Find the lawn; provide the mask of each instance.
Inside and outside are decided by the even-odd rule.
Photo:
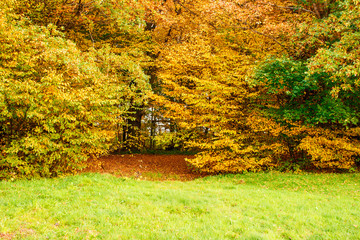
[[[0,238],[7,239],[360,239],[360,174],[305,174],[301,175],[274,173],[260,173],[254,174],[232,175],[209,177],[188,182],[173,181],[163,182],[145,181],[129,178],[117,178],[111,175],[89,174],[53,179],[41,179],[29,181],[0,182]]]

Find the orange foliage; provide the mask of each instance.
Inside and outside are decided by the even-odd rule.
[[[217,1],[204,0],[182,1],[161,1],[156,5],[150,8],[149,1],[144,0],[143,3],[148,6],[148,21],[154,24],[153,36],[158,45],[158,57],[156,61],[158,68],[157,74],[162,87],[162,93],[154,98],[157,104],[165,106],[164,115],[175,120],[180,127],[188,129],[196,129],[203,132],[203,138],[188,142],[188,146],[197,148],[203,151],[194,159],[188,161],[205,172],[236,172],[248,170],[257,170],[272,167],[277,156],[286,154],[282,144],[275,140],[283,129],[274,123],[268,125],[269,121],[257,114],[256,106],[251,99],[258,94],[258,90],[250,88],[246,80],[256,62],[270,55],[275,55],[293,51],[293,45],[289,42],[290,36],[295,33],[297,24],[310,18],[308,12],[296,13],[288,7],[291,1],[274,1],[270,3],[266,1],[229,1],[225,0]]]

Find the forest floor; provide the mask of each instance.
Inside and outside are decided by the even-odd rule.
[[[194,157],[190,155],[167,155],[145,154],[126,154],[122,155],[110,155],[94,160],[90,160],[88,167],[83,172],[94,172],[107,173],[122,177],[127,177],[146,180],[174,180],[187,181],[206,176],[206,174],[195,171],[189,166],[185,159]]]

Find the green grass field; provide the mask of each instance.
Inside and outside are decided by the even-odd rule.
[[[209,177],[189,182],[154,182],[120,178],[109,175],[90,174],[54,179],[43,179],[28,181],[0,182],[0,238],[7,239],[360,239],[360,174],[306,174],[302,175],[271,173],[235,175]]]

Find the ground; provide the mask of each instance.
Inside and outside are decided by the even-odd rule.
[[[85,172],[93,172],[108,173],[123,177],[130,177],[147,180],[177,180],[186,181],[205,176],[205,174],[195,171],[189,166],[185,160],[185,158],[191,158],[194,156],[184,155],[164,155],[142,154],[127,154],[125,155],[111,155],[94,160],[89,161],[89,167],[85,169]]]

